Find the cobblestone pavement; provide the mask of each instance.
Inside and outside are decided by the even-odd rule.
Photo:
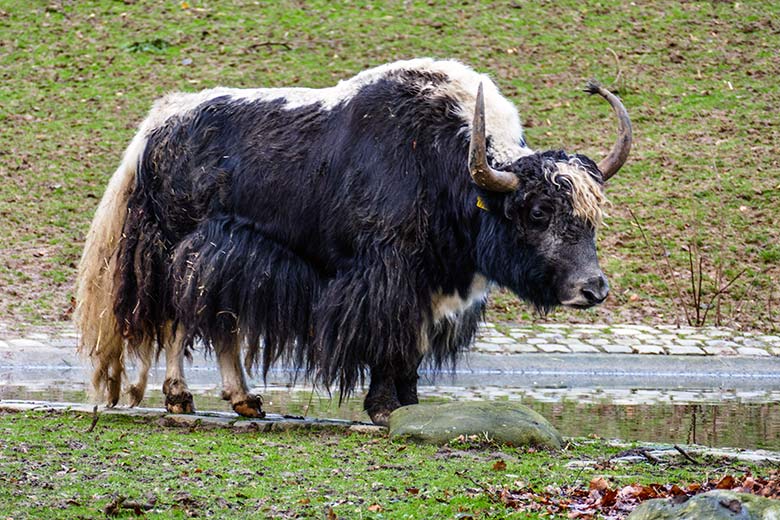
[[[522,353],[579,353],[705,356],[780,356],[780,335],[764,334],[709,327],[705,328],[634,325],[547,324],[521,327],[490,324],[485,324],[472,348],[476,352],[505,354]]]
[[[530,353],[549,354],[631,354],[654,355],[780,357],[780,334],[766,334],[708,327],[701,328],[666,326],[572,324],[545,324],[530,326],[484,323],[471,351],[487,354],[526,354]],[[23,351],[33,354],[56,349],[61,354],[68,349],[75,350],[78,336],[73,327],[62,327],[51,333],[30,333],[23,336],[13,332],[7,324],[0,323],[0,352]]]

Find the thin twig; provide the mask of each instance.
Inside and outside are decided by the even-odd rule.
[[[726,212],[723,191],[723,185],[721,173],[715,161],[713,161],[713,168],[715,172],[718,194],[718,207],[720,220],[719,225],[719,232],[717,235],[719,242],[719,256],[716,271],[716,286],[721,287],[723,283],[723,264],[725,256],[725,243],[724,236],[726,228],[725,216]],[[719,296],[715,302],[716,306],[716,311],[715,326],[722,326],[722,318],[721,307],[722,301]]]
[[[672,447],[676,450],[681,454],[689,461],[695,464],[700,465],[701,463],[686,452],[683,448],[676,444]]]
[[[687,321],[690,325],[690,317],[687,308],[683,299],[681,290],[674,275],[674,272],[669,261],[667,256],[663,255],[672,283],[676,291],[680,306],[683,310]],[[653,246],[651,245],[643,227],[634,213],[629,207],[628,211],[639,230],[650,252],[656,259],[658,261],[657,255],[654,250]],[[678,313],[675,313],[675,318],[677,327],[680,326]]]
[[[696,319],[695,324],[698,325],[700,316],[699,303],[697,299],[696,285],[694,265],[692,249],[693,249],[693,244],[691,243],[688,248],[689,266],[689,272],[691,284],[693,305],[695,309],[696,313]],[[689,320],[689,325],[694,325]]]
[[[691,405],[692,413],[692,418],[690,427],[688,433],[687,444],[696,444],[697,430],[697,419],[698,405]]]
[[[696,250],[696,254],[698,257],[698,284],[697,307],[697,316],[699,315],[699,311],[701,307],[702,299],[703,295],[702,291],[703,269],[703,257],[697,246]],[[704,320],[700,322],[696,324],[701,327],[704,324]]]
[[[308,414],[308,412],[312,404],[314,395],[315,389],[313,386],[310,393],[309,399],[305,407],[303,415],[305,418]]]
[[[773,283],[769,288],[768,292],[767,301],[767,307],[768,319],[771,326],[773,332],[777,330],[776,324],[773,318],[773,313],[772,306],[774,285]]]
[[[707,305],[704,315],[702,319],[702,325],[706,320],[709,309],[712,305],[713,301],[722,294],[726,292],[736,280],[742,276],[747,270],[746,267],[735,276],[723,287],[718,290],[712,297]]]
[[[736,323],[738,317],[742,315],[742,308],[745,302],[748,298],[752,296],[752,293],[756,285],[756,282],[761,275],[765,274],[766,270],[767,269],[763,269],[755,274],[747,285],[747,289],[740,299],[737,301],[735,306],[732,312],[733,319]]]
[[[86,433],[91,433],[94,429],[97,424],[99,417],[98,411],[98,407],[96,404],[93,409],[93,413],[92,420],[91,424]]]
[[[248,48],[253,50],[262,47],[267,47],[280,46],[285,48],[285,50],[292,50],[291,45],[285,42],[266,41],[262,42],[251,44]]]
[[[648,450],[643,448],[639,451],[641,454],[643,456],[649,461],[655,464],[659,463],[662,461],[660,459],[651,454]]]

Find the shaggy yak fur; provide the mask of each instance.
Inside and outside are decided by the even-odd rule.
[[[526,146],[516,111],[489,79],[456,62],[425,60],[395,63],[367,71],[330,89],[215,89],[195,94],[172,94],[158,101],[129,147],[100,204],[87,239],[79,273],[77,318],[82,350],[93,358],[95,388],[111,406],[118,402],[129,357],[140,362],[140,380],[129,388],[131,405],[142,399],[149,367],[159,349],[166,350],[168,370],[164,389],[169,410],[190,412],[193,408],[181,368],[181,358],[195,348],[213,349],[217,353],[227,400],[243,415],[262,416],[259,397],[248,395],[239,356],[243,352],[245,369],[259,367],[264,375],[275,361],[302,368],[311,379],[346,396],[369,375],[370,386],[365,406],[374,421],[383,425],[393,408],[417,402],[417,369],[424,356],[436,365],[451,364],[473,339],[490,284],[504,285],[542,310],[562,303],[586,307],[604,299],[608,285],[597,264],[594,237],[604,200],[601,171],[589,158],[557,151],[535,153]],[[487,158],[494,165],[520,178],[519,189],[505,194],[482,189],[469,174],[469,149],[476,91],[481,82],[486,90]],[[584,279],[599,286],[584,300],[575,294]]]

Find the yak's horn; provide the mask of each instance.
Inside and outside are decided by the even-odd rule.
[[[486,148],[485,117],[484,97],[482,84],[480,83],[477,96],[473,122],[469,152],[469,168],[471,176],[478,186],[489,191],[500,192],[510,192],[516,190],[519,185],[519,178],[511,172],[502,171],[491,168],[487,161]]]
[[[618,137],[611,151],[603,160],[597,164],[602,173],[605,181],[614,175],[622,166],[626,162],[632,143],[632,132],[631,123],[627,111],[621,102],[617,97],[594,80],[590,80],[587,85],[585,91],[591,94],[598,94],[605,98],[613,108],[618,118]]]

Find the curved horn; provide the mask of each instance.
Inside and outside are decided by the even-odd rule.
[[[474,182],[483,189],[496,192],[510,192],[516,190],[519,185],[519,179],[513,173],[494,169],[488,164],[486,152],[485,113],[483,87],[481,82],[478,89],[469,150],[469,169]]]
[[[605,98],[613,108],[618,118],[618,137],[611,151],[603,160],[597,164],[602,173],[605,181],[614,175],[623,165],[626,161],[632,144],[632,129],[630,120],[627,111],[621,102],[617,97],[594,80],[590,80],[587,85],[585,91],[591,94],[598,94]]]

